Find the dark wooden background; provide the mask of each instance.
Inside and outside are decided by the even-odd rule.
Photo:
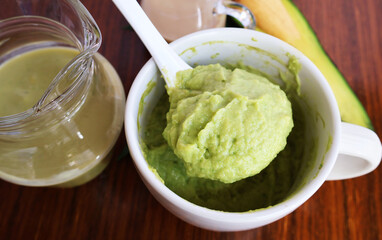
[[[290,215],[270,225],[249,231],[230,233],[211,232],[190,225],[180,220],[165,209],[152,197],[140,179],[128,154],[118,160],[118,156],[122,156],[126,143],[122,132],[115,157],[103,173],[92,181],[82,186],[70,189],[34,188],[17,186],[0,180],[0,240],[23,239],[93,239],[247,239],[352,239],[356,240],[365,239],[371,240],[382,239],[382,166],[370,174],[351,180],[326,182],[312,198]],[[382,136],[382,62],[382,0],[295,0],[296,4],[307,18],[316,32],[324,47],[364,104],[371,118],[378,136]],[[120,75],[127,93],[135,76],[150,56],[134,32],[125,28],[127,23],[110,0],[82,0],[97,22],[103,34],[103,43],[100,51],[115,67]]]

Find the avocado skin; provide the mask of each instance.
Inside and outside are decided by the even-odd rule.
[[[239,2],[248,7],[254,14],[256,18],[259,30],[274,36],[288,43],[298,49],[316,65],[325,77],[332,89],[338,104],[342,121],[355,124],[366,127],[373,130],[373,125],[364,107],[342,74],[323,48],[314,31],[306,19],[294,3],[290,0],[239,0]],[[277,11],[277,15],[274,15],[275,11]]]

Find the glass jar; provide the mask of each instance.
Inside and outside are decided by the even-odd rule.
[[[5,180],[17,184],[31,186],[57,186],[64,187],[75,186],[86,182],[98,175],[106,166],[111,156],[113,147],[122,129],[125,100],[124,89],[118,76],[111,64],[97,52],[101,43],[101,33],[94,20],[84,6],[77,0],[5,0],[4,7],[0,9],[0,68],[13,59],[35,51],[57,49],[59,48],[77,52],[48,83],[32,106],[21,111],[12,112],[17,104],[23,101],[31,88],[37,84],[33,80],[16,87],[8,83],[13,82],[12,73],[0,80],[0,84],[5,93],[19,93],[0,101],[0,108],[11,110],[10,115],[0,113],[0,177]],[[29,78],[38,67],[34,67],[25,71],[24,75]],[[34,57],[39,61],[39,54]]]

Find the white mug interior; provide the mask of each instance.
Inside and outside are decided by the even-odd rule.
[[[334,165],[338,154],[340,119],[338,107],[333,94],[324,77],[311,61],[297,50],[280,40],[268,35],[251,30],[223,28],[203,31],[188,35],[172,43],[172,47],[192,66],[214,63],[233,64],[242,63],[260,70],[275,79],[280,79],[280,70],[284,69],[289,60],[290,56],[296,56],[302,67],[299,75],[301,82],[301,94],[303,101],[305,116],[308,122],[305,132],[312,140],[313,148],[309,147],[314,153],[307,151],[314,159],[309,169],[301,172],[293,192],[282,202],[270,207],[242,213],[223,212],[209,209],[196,205],[181,198],[163,184],[160,180],[150,169],[140,148],[141,134],[148,116],[160,97],[165,91],[164,82],[160,77],[160,73],[152,59],[144,66],[137,76],[130,90],[126,108],[125,129],[129,148],[136,167],[142,179],[150,191],[163,206],[180,218],[194,225],[207,229],[219,231],[233,231],[244,230],[259,227],[275,221],[288,214],[301,205],[313,195],[325,181]],[[149,86],[153,87],[150,91],[146,91]]]

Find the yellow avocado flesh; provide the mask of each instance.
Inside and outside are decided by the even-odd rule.
[[[336,98],[340,112],[342,121],[351,123],[373,129],[372,124],[365,109],[353,91],[344,77],[340,72],[326,53],[306,19],[292,1],[288,0],[240,0],[239,2],[246,6],[252,11],[256,18],[259,30],[274,36],[290,44],[298,49],[316,65],[325,77],[332,89]]]

